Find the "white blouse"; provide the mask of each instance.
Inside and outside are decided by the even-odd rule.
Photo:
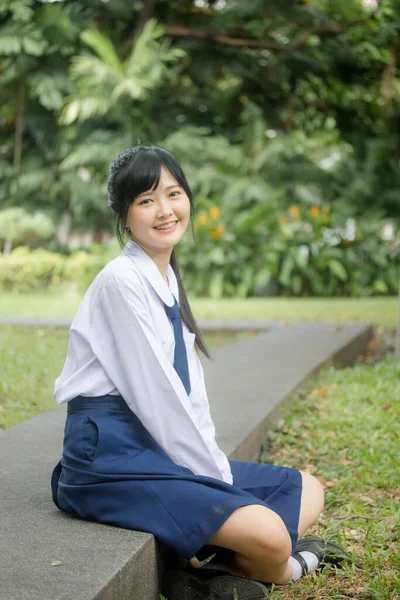
[[[182,321],[192,393],[188,396],[183,384],[173,365],[175,344],[173,327],[166,314],[164,305],[173,306],[175,297],[179,303],[178,283],[172,267],[168,265],[169,288],[155,263],[136,242],[129,241],[120,255],[108,264],[97,276],[88,289],[70,328],[68,352],[62,373],[55,382],[54,399],[60,404],[68,401],[77,396],[94,397],[108,394],[121,395],[151,435],[176,464],[187,467],[194,473],[232,483],[232,475],[228,459],[215,442],[215,430],[210,413],[202,366],[194,345],[194,336]]]

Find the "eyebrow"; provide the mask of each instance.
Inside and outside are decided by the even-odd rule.
[[[145,195],[149,195],[155,192],[157,190],[149,190],[138,195],[136,198],[139,198]],[[166,187],[165,189],[167,190],[171,189],[175,187],[180,187],[181,189],[181,185],[177,183],[178,184],[172,184]]]

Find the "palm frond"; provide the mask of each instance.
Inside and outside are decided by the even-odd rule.
[[[108,98],[103,98],[95,96],[90,96],[92,97],[78,98],[73,100],[68,103],[62,111],[59,120],[60,124],[65,125],[69,125],[78,120],[82,122],[91,118],[105,115],[109,111],[110,102]]]
[[[41,32],[35,25],[31,24],[7,23],[0,31],[0,55],[6,56],[17,55],[24,53],[33,56],[41,56],[44,52],[48,44]]]
[[[123,66],[113,45],[110,39],[96,29],[88,29],[81,33],[81,40],[88,45],[100,58],[104,63],[108,65],[115,74],[120,78],[124,78],[124,71]]]
[[[72,80],[81,88],[89,90],[94,86],[99,88],[102,92],[105,87],[108,91],[121,79],[119,73],[114,70],[109,64],[94,56],[86,55],[81,55],[72,58],[70,72]]]
[[[99,136],[95,139],[86,143],[81,143],[61,162],[60,167],[61,171],[78,169],[80,167],[96,167],[104,174],[110,163],[120,151],[125,148],[124,140],[112,133],[104,132],[104,135]]]

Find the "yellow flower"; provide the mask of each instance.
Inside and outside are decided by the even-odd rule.
[[[225,231],[225,227],[221,225],[218,225],[218,226],[211,230],[209,234],[209,237],[213,240],[219,240],[222,236]]]
[[[206,214],[200,214],[197,219],[197,221],[198,225],[203,226],[208,224],[208,215]]]
[[[220,214],[218,207],[214,206],[212,207],[211,207],[209,211],[209,215],[212,220],[215,220],[219,218]]]
[[[283,216],[279,218],[279,222],[282,226],[283,225],[288,223],[288,218],[285,216]]]
[[[316,217],[320,215],[320,208],[317,206],[312,206],[310,210],[311,214]]]
[[[294,217],[298,217],[300,214],[300,208],[296,205],[291,205],[289,208],[289,214]]]
[[[329,206],[325,206],[322,208],[322,212],[326,215],[330,215],[331,211],[331,208]]]

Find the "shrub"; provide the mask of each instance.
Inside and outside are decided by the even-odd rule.
[[[197,248],[190,234],[184,237],[178,251],[179,261],[188,283],[188,289],[197,295],[209,295],[213,297],[234,296],[270,295],[277,294],[291,296],[365,296],[397,293],[399,259],[391,259],[387,253],[388,246],[396,231],[394,223],[378,214],[367,216],[360,219],[353,218],[348,208],[339,208],[334,214],[328,206],[305,206],[292,205],[285,213],[279,214],[272,203],[262,202],[242,211],[216,210],[203,202],[196,223]]]
[[[60,283],[63,277],[65,259],[60,255],[49,252],[43,249],[39,249],[31,251],[25,247],[17,247],[9,255],[0,255],[0,289],[17,291],[18,292],[28,292],[40,289],[45,289],[54,284]]]
[[[70,257],[41,249],[31,251],[25,247],[17,247],[8,255],[0,255],[0,289],[14,291],[23,293],[46,289],[54,286],[71,283],[81,290],[85,290],[97,274],[111,258],[108,253],[91,254],[82,251],[74,252]]]
[[[202,199],[195,225],[197,245],[189,232],[184,236],[177,249],[179,263],[183,273],[186,289],[194,295],[217,297],[268,295],[305,296],[362,296],[396,294],[398,287],[398,268],[400,257],[395,260],[388,257],[387,248],[396,232],[394,224],[378,215],[372,215],[356,220],[346,209],[331,211],[329,207],[313,205],[308,207],[293,205],[284,213],[279,213],[273,202],[259,202],[241,209],[228,211],[225,207],[218,207],[216,202]],[[120,252],[116,243],[109,246],[93,246],[89,252],[78,251],[66,256],[42,250],[29,250],[23,247],[16,248],[7,256],[0,256],[0,288],[22,292],[44,289],[60,284],[72,284],[84,291],[100,270]]]

